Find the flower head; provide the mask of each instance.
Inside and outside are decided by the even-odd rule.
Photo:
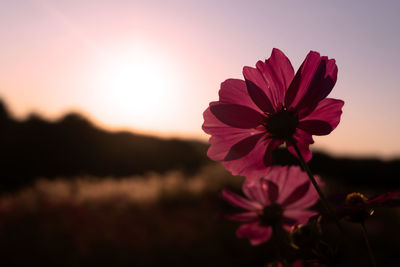
[[[301,171],[299,167],[287,167],[275,166],[270,168],[266,176],[256,179],[246,179],[242,187],[242,189],[247,198],[238,195],[228,190],[223,190],[222,194],[223,198],[231,204],[246,211],[234,215],[228,216],[228,218],[245,222],[236,232],[238,237],[247,237],[250,241],[252,245],[257,245],[270,239],[274,230],[278,227],[289,231],[292,226],[305,223],[313,216],[317,214],[315,211],[307,210],[307,208],[315,204],[318,199],[318,195],[314,188],[311,186],[306,174]]]
[[[375,213],[375,208],[387,206],[400,206],[400,199],[395,199],[396,196],[400,194],[400,191],[395,191],[393,192],[389,192],[373,197],[369,199],[363,194],[358,192],[349,193],[344,197],[337,197],[336,201],[337,203],[337,213],[339,218],[344,218],[352,222],[360,223],[364,223],[366,219]]]
[[[222,83],[219,93],[219,101],[211,102],[204,114],[203,130],[211,135],[208,155],[211,159],[222,162],[225,167],[235,175],[252,176],[260,176],[271,163],[273,150],[285,143],[292,154],[296,155],[293,143],[297,145],[306,161],[310,160],[312,156],[308,146],[313,143],[312,135],[327,135],[338,125],[342,111],[343,101],[326,97],[331,91],[337,79],[337,67],[334,59],[329,59],[313,51],[309,53],[296,74],[288,58],[279,49],[273,49],[271,57],[264,62],[258,61],[255,68],[249,67],[243,67],[244,81],[237,79],[228,79]]]

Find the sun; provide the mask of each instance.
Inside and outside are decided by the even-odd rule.
[[[112,121],[116,125],[132,126],[136,128],[149,129],[154,129],[154,126],[166,124],[168,120],[167,115],[171,106],[173,107],[179,97],[177,94],[177,73],[172,64],[164,55],[151,51],[145,47],[134,46],[128,50],[122,50],[112,51],[102,58],[100,66],[97,66],[96,77],[96,82],[99,95],[102,101],[102,108],[107,110],[101,110],[102,118],[107,117],[108,121]]]

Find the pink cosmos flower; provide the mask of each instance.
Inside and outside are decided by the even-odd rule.
[[[208,156],[215,161],[220,161],[233,175],[254,176],[260,176],[271,163],[272,151],[284,143],[292,154],[296,155],[292,142],[295,142],[306,161],[310,160],[312,155],[309,146],[313,141],[312,135],[327,135],[338,125],[342,111],[343,101],[326,97],[330,93],[336,82],[337,76],[337,67],[334,59],[329,59],[314,51],[310,51],[295,76],[293,68],[288,58],[279,49],[273,49],[271,57],[264,62],[258,61],[255,68],[249,67],[243,67],[244,81],[237,79],[228,79],[222,83],[219,93],[219,101],[212,102],[203,114],[204,118],[203,130],[211,136],[209,141],[211,145],[208,151]]]
[[[242,189],[247,198],[245,198],[226,189],[222,191],[222,197],[231,204],[246,211],[233,215],[227,217],[231,219],[245,222],[246,223],[239,227],[236,233],[238,237],[247,237],[252,245],[257,245],[269,240],[273,232],[273,227],[280,227],[289,232],[293,225],[303,224],[307,222],[309,218],[317,214],[315,211],[307,210],[307,208],[315,204],[318,199],[318,195],[307,176],[307,174],[301,171],[299,167],[294,166],[290,167],[274,166],[268,170],[267,175],[261,178],[251,179],[246,179],[242,187]]]

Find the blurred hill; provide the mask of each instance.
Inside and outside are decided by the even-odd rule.
[[[208,161],[205,155],[207,148],[205,144],[197,141],[186,141],[175,139],[163,139],[135,134],[127,132],[120,132],[114,133],[99,129],[82,116],[75,113],[69,114],[55,122],[49,122],[36,115],[32,115],[24,121],[18,121],[11,117],[5,105],[0,100],[0,190],[2,191],[16,188],[32,181],[37,177],[73,176],[84,175],[121,177],[136,174],[142,174],[149,171],[162,172],[173,169],[178,169],[188,173],[194,172]]]
[[[173,139],[164,139],[136,134],[128,132],[111,132],[96,128],[92,123],[77,113],[68,114],[55,122],[49,122],[36,115],[32,115],[23,121],[19,121],[12,117],[3,102],[0,101],[0,191],[9,191],[31,183],[38,177],[54,178],[59,176],[68,177],[88,175],[102,177],[108,176],[119,177],[141,174],[151,171],[163,173],[169,170],[180,170],[188,174],[195,173],[203,166],[211,162],[206,156],[207,144],[199,141],[193,141]],[[336,158],[320,152],[314,152],[314,156],[310,163],[311,170],[327,179],[331,178],[346,184],[395,188],[400,187],[400,160],[384,161],[372,158],[368,159]],[[276,150],[275,157],[275,164],[297,164],[297,160],[285,150]]]

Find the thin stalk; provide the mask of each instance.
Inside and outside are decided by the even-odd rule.
[[[343,232],[343,229],[337,217],[335,212],[331,206],[320,188],[315,179],[308,165],[305,161],[300,151],[295,142],[292,141],[291,143],[293,146],[299,158],[300,163],[303,168],[306,172],[308,176],[314,187],[318,193],[320,199],[324,207],[335,221],[339,229]]]
[[[366,228],[364,223],[361,223],[361,226],[363,234],[364,240],[366,244],[368,251],[368,252],[370,259],[371,262],[374,267],[377,267],[376,261],[370,244]]]

